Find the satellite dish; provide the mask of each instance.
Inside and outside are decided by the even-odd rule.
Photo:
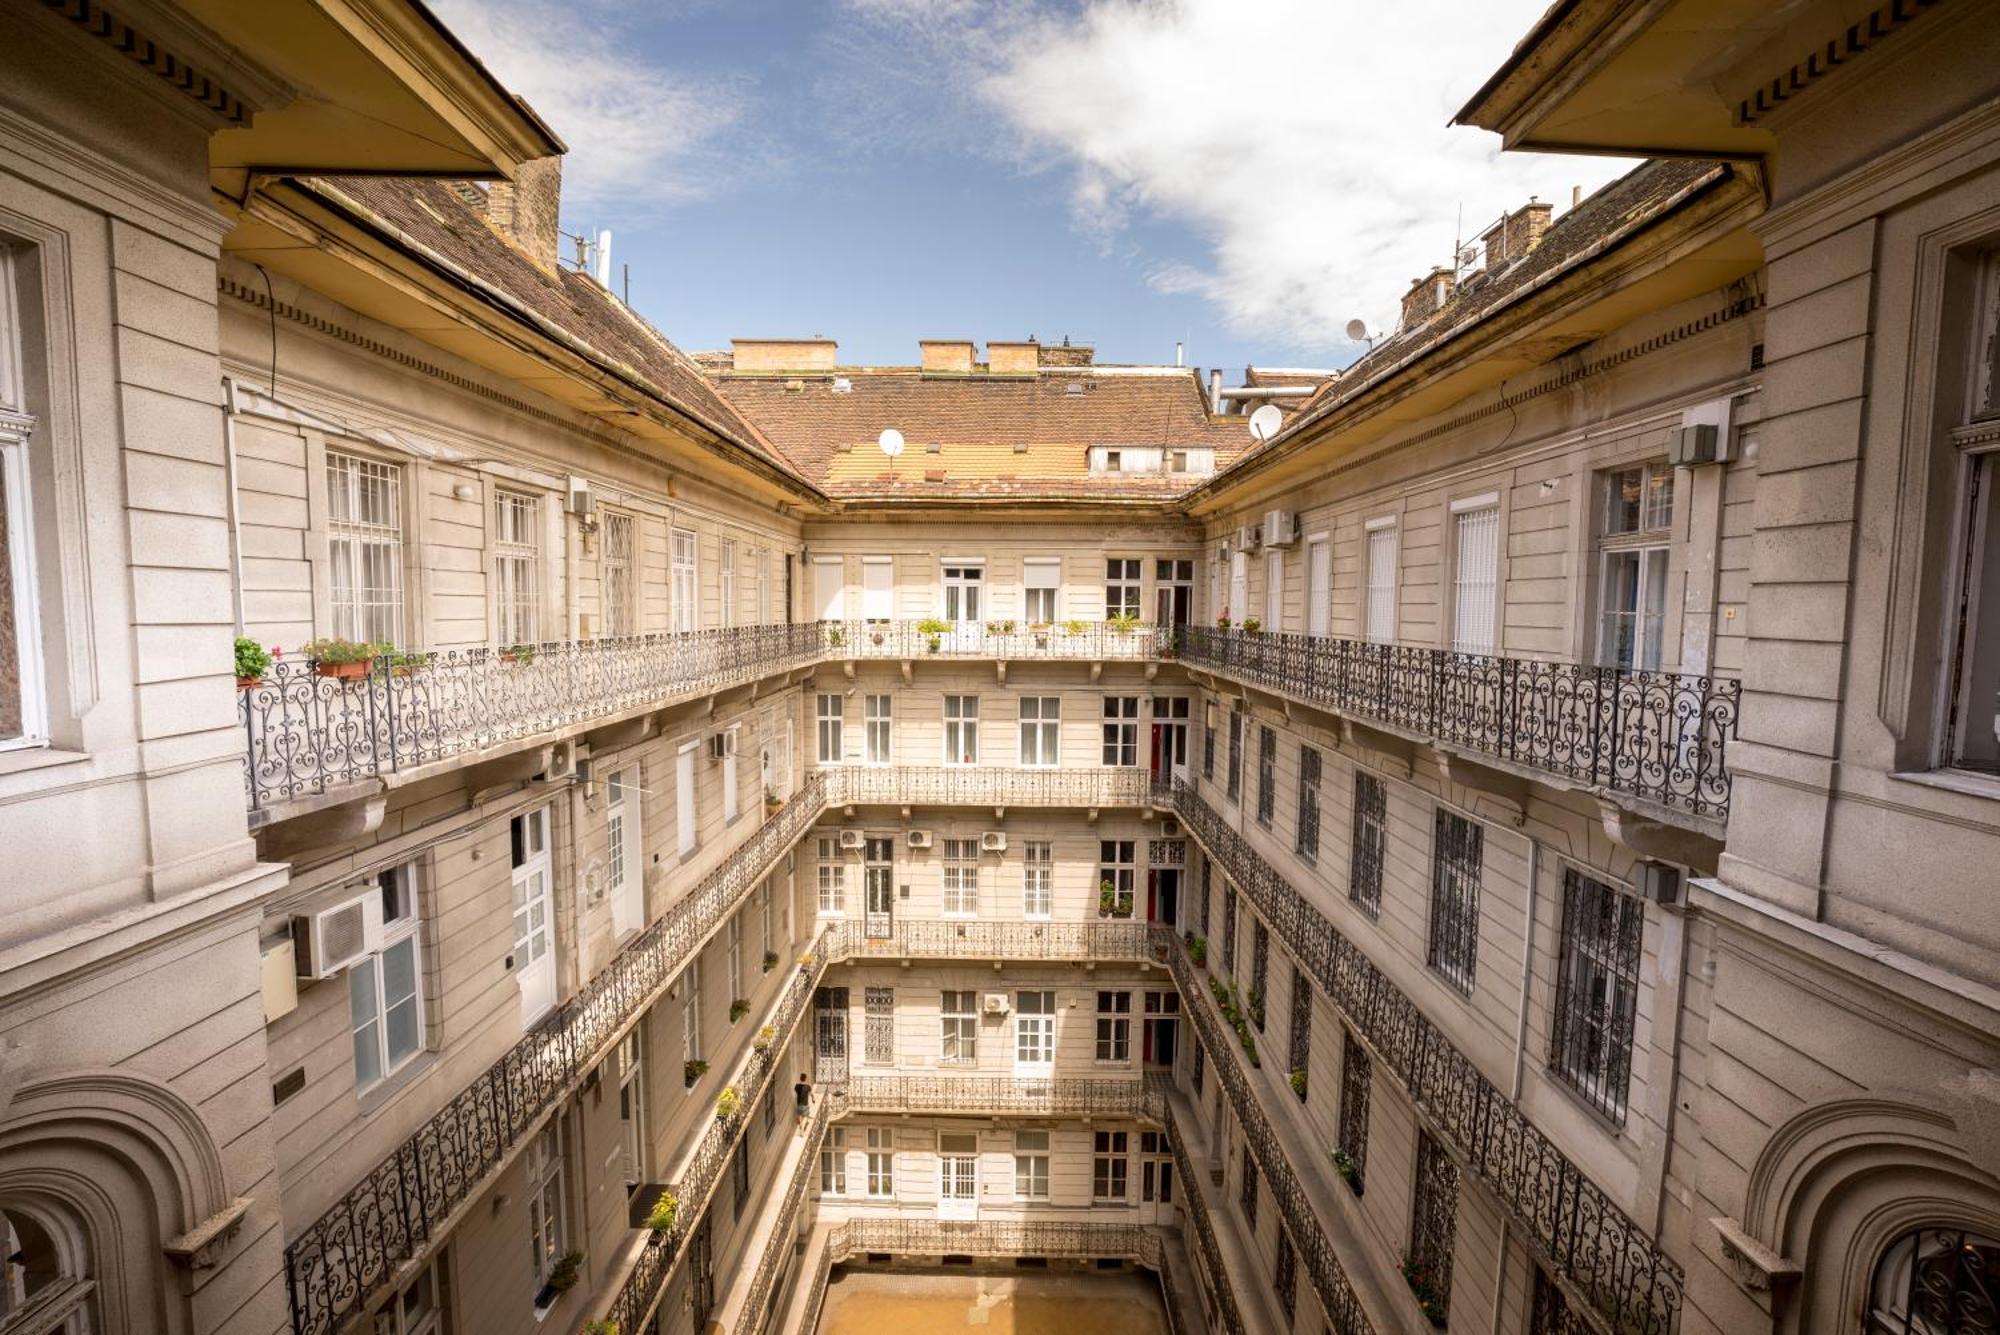
[[[1277,433],[1283,422],[1283,411],[1274,404],[1266,403],[1251,414],[1249,421],[1250,431],[1254,438],[1260,442],[1267,441]]]
[[[891,458],[898,456],[904,449],[905,439],[902,433],[894,428],[888,428],[881,432],[878,443],[883,454]]]
[[[1363,320],[1357,318],[1349,320],[1345,328],[1346,336],[1353,341],[1362,341],[1368,338],[1367,326]]]

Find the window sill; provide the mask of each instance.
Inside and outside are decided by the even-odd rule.
[[[55,749],[45,745],[32,745],[0,750],[0,777],[66,765],[86,762],[91,758],[90,753]]]
[[[417,1080],[437,1063],[438,1052],[427,1050],[408,1060],[401,1066],[363,1090],[356,1091],[357,1110],[364,1117],[373,1116],[398,1093]]]
[[[1957,768],[1941,768],[1928,771],[1889,772],[1888,777],[1893,780],[1929,788],[1952,792],[1967,796],[2000,801],[2000,774]]]

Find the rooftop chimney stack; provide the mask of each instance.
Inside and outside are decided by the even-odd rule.
[[[988,341],[987,348],[989,372],[996,375],[1036,375],[1041,364],[1038,345],[1032,338],[1026,341]]]
[[[731,369],[740,372],[829,372],[836,368],[837,344],[835,340],[821,338],[767,339],[740,339],[732,339]]]
[[[1072,345],[1066,335],[1060,345],[1038,345],[1038,365],[1042,367],[1055,367],[1074,368],[1092,366],[1094,358],[1094,347],[1090,345]]]
[[[970,340],[919,340],[921,370],[926,373],[957,374],[970,374],[974,368],[976,345]]]
[[[560,234],[558,229],[562,162],[559,154],[523,162],[514,182],[494,181],[488,189],[488,216],[495,226],[538,265],[549,271],[557,268]]]
[[[1528,204],[1504,217],[1482,234],[1480,241],[1485,253],[1485,268],[1490,271],[1498,269],[1530,252],[1546,232],[1552,220],[1552,206],[1531,198]]]
[[[1402,299],[1401,327],[1406,330],[1415,328],[1423,324],[1449,301],[1455,288],[1456,278],[1449,268],[1437,267],[1424,277],[1415,280]]]

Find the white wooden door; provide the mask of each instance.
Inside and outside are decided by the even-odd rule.
[[[940,1167],[939,1218],[951,1220],[973,1220],[978,1215],[976,1134],[945,1133],[940,1135]]]
[[[645,920],[643,842],[640,834],[641,808],[636,767],[613,771],[607,779],[607,878],[615,935],[622,936],[643,926]]]
[[[1453,649],[1460,653],[1490,655],[1495,649],[1498,507],[1488,505],[1459,511],[1454,514],[1454,578]]]
[[[1314,636],[1326,636],[1329,632],[1330,604],[1330,543],[1323,538],[1310,542],[1308,547],[1307,634]]]
[[[552,943],[551,880],[549,808],[544,807],[514,818],[511,827],[512,846],[513,966],[519,988],[524,1028],[553,1007],[556,994],[556,961]]]

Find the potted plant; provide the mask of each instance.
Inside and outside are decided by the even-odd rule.
[[[953,628],[950,623],[936,617],[925,617],[917,623],[916,630],[925,637],[928,652],[935,653],[940,652],[942,636]]]
[[[1249,995],[1248,1002],[1248,1013],[1260,1031],[1265,1025],[1265,1000],[1262,992],[1253,990]]]
[[[1136,615],[1129,613],[1122,612],[1106,619],[1106,623],[1114,632],[1122,635],[1131,633],[1140,624]]]
[[[1446,1316],[1435,1281],[1428,1266],[1413,1256],[1405,1256],[1402,1263],[1402,1273],[1421,1310],[1434,1326],[1442,1328],[1446,1320]]]
[[[238,635],[234,640],[235,673],[239,689],[249,689],[261,685],[263,676],[281,650],[267,650],[254,638]]]
[[[845,638],[844,629],[838,625],[833,625],[828,627],[827,636],[827,641],[830,648],[838,649],[844,646]]]
[[[1216,618],[1215,624],[1218,629],[1224,631],[1228,631],[1232,624],[1231,619],[1226,611]]]
[[[1307,1096],[1308,1084],[1307,1072],[1303,1069],[1294,1069],[1289,1076],[1289,1082],[1296,1096],[1303,1102]]]
[[[1355,1162],[1346,1150],[1339,1148],[1329,1150],[1329,1158],[1336,1172],[1356,1195],[1360,1195],[1362,1190],[1362,1182]]]
[[[432,663],[433,655],[427,652],[400,652],[389,646],[382,646],[381,663],[389,669],[390,675],[397,677],[408,677]]]
[[[1262,628],[1261,619],[1253,617],[1246,617],[1242,623],[1242,628],[1245,633],[1252,635],[1260,634]]]
[[[523,665],[531,665],[536,656],[536,647],[532,644],[518,643],[502,647],[497,654],[503,663]]]
[[[766,789],[764,795],[764,802],[767,814],[772,814],[778,811],[783,805],[783,800],[775,790]]]
[[[726,1122],[737,1116],[742,1111],[742,1096],[735,1086],[729,1086],[722,1091],[717,1100],[715,1114],[716,1120]]]
[[[1101,916],[1124,918],[1131,916],[1132,909],[1129,904],[1122,901],[1113,882],[1107,879],[1100,882],[1100,910]]]
[[[1015,627],[1015,622],[1011,620],[995,620],[986,622],[984,628],[988,634],[1011,634]]]
[[[776,1033],[775,1026],[767,1024],[759,1029],[753,1040],[753,1048],[760,1052],[768,1052],[774,1044]]]
[[[582,1329],[582,1335],[619,1335],[619,1327],[616,1322],[608,1319],[586,1321]]]
[[[769,973],[777,966],[779,959],[777,952],[767,950],[762,957],[762,969],[763,973]]]
[[[666,1232],[673,1228],[677,1218],[679,1206],[678,1199],[669,1191],[663,1191],[653,1206],[646,1219],[646,1227],[656,1233]]]
[[[1084,634],[1087,629],[1087,623],[1079,619],[1069,619],[1062,623],[1063,630],[1069,635],[1076,636]]]
[[[1192,936],[1188,946],[1188,951],[1191,961],[1197,969],[1205,967],[1207,948],[1206,937]]]
[[[343,681],[355,681],[366,677],[372,660],[378,651],[377,646],[369,642],[348,640],[340,637],[320,637],[302,645],[300,651],[313,660],[316,675]]]
[[[693,1059],[684,1062],[684,1085],[690,1089],[709,1071],[709,1064],[706,1060]]]
[[[571,1250],[560,1257],[551,1265],[544,1291],[551,1296],[563,1294],[575,1286],[580,1278],[584,1255],[581,1251]]]
[[[1031,623],[1029,628],[1034,637],[1035,646],[1039,649],[1047,649],[1050,628],[1050,624],[1046,622]]]
[[[749,1013],[750,1005],[747,999],[737,998],[732,1001],[729,1012],[729,1019],[732,1024],[739,1021]]]

